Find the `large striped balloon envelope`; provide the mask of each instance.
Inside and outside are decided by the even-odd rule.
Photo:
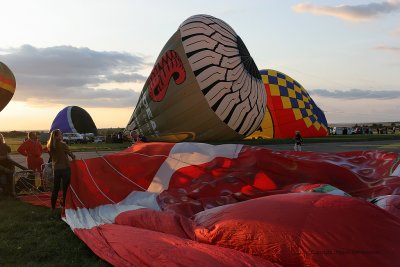
[[[148,139],[154,141],[167,141],[176,142],[185,140],[198,141],[214,141],[239,140],[252,133],[258,128],[264,116],[266,104],[266,94],[260,74],[242,39],[230,26],[220,19],[207,15],[195,15],[184,21],[163,48],[148,79],[145,84],[138,102],[126,128],[127,131],[135,130]]]

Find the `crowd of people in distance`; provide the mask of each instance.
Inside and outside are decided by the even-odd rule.
[[[130,139],[132,143],[133,144],[137,142],[147,142],[147,140],[145,136],[139,134],[136,130],[132,130],[130,133]]]

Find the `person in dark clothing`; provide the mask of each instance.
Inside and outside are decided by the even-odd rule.
[[[143,142],[147,142],[147,138],[145,136],[141,135],[139,135],[140,140]]]
[[[67,144],[63,141],[63,137],[62,132],[58,129],[56,129],[51,132],[51,134],[47,144],[47,148],[51,157],[54,177],[54,182],[51,199],[51,205],[53,212],[55,209],[56,203],[61,182],[62,184],[63,195],[62,202],[62,206],[65,206],[66,193],[70,182],[70,162],[68,156],[75,160],[75,155],[71,152]]]
[[[0,186],[3,190],[4,195],[9,196],[13,196],[14,194],[14,185],[13,176],[15,169],[15,168],[12,162],[9,158],[9,153],[11,152],[11,148],[6,144],[4,138],[2,134],[0,134]]]
[[[296,131],[295,133],[294,142],[295,140],[294,149],[296,151],[301,151],[302,149],[301,147],[303,142],[302,135],[301,137],[300,131]]]

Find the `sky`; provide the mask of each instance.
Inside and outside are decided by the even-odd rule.
[[[80,106],[89,112],[98,128],[125,127],[133,111],[143,86],[162,48],[184,20],[196,14],[208,14],[223,20],[231,26],[242,39],[259,69],[274,69],[289,75],[300,83],[324,112],[329,123],[400,121],[400,0],[378,1],[367,0],[325,1],[254,0],[250,1],[228,0],[171,0],[167,1],[157,0],[146,1],[128,0],[14,0],[1,2],[0,61],[6,64],[14,73],[17,83],[17,89],[11,101],[0,113],[0,131],[21,130],[48,130],[54,118],[62,108],[72,105]]]

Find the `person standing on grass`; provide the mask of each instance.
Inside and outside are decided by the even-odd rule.
[[[54,177],[54,182],[51,199],[51,203],[52,211],[55,211],[56,203],[61,183],[62,185],[63,195],[62,202],[62,206],[65,207],[65,202],[66,194],[70,181],[70,162],[68,156],[75,160],[75,155],[71,152],[67,144],[63,141],[63,137],[62,132],[58,129],[56,129],[51,132],[50,137],[47,144],[47,148],[51,157]]]
[[[22,155],[27,157],[27,165],[28,169],[32,170],[32,171],[40,173],[40,179],[43,186],[42,175],[42,166],[44,163],[43,157],[42,159],[43,148],[41,144],[38,140],[37,135],[35,132],[29,132],[28,134],[28,138],[18,147],[17,151]]]
[[[295,142],[294,146],[294,150],[297,151],[302,151],[302,147],[301,147],[303,142],[302,135],[301,137],[300,131],[296,131],[295,133],[294,142]]]
[[[11,148],[5,142],[3,135],[0,132],[0,186],[1,188],[2,186],[4,195],[8,196],[12,196],[14,195],[14,191],[13,176],[15,168],[11,161],[9,159],[9,153],[11,152]]]

